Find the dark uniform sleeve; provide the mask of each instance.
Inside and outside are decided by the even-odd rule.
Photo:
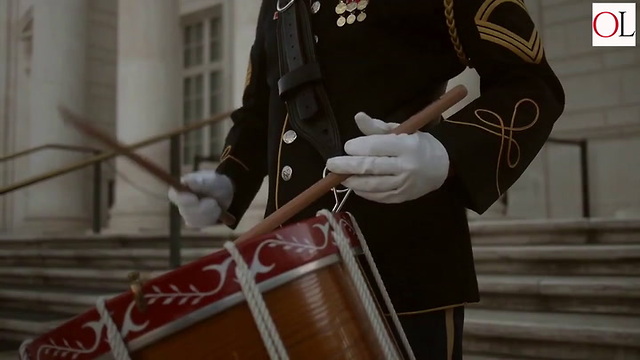
[[[231,116],[233,124],[227,136],[224,148],[217,171],[229,177],[234,185],[234,198],[228,210],[238,221],[231,228],[235,228],[240,220],[255,197],[267,173],[268,89],[266,79],[266,65],[264,36],[260,30],[263,25],[264,9],[261,9],[255,40],[250,52],[250,57],[241,107],[233,112]]]
[[[486,211],[522,174],[540,150],[551,132],[553,125],[564,109],[564,92],[560,83],[547,62],[539,34],[525,7],[523,0],[506,1],[502,0],[444,0],[446,18],[452,41],[460,59],[478,72],[481,80],[481,93],[480,97],[438,125],[431,133],[448,149],[455,178],[463,190],[467,207],[479,213]]]

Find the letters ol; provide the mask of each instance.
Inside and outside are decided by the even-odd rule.
[[[630,34],[625,34],[624,18],[626,11],[619,11],[619,18],[611,12],[605,11],[597,14],[593,21],[593,29],[597,35],[604,38],[608,38],[618,33],[619,28],[620,30],[620,37],[631,37],[635,35],[635,30]],[[614,29],[612,33],[608,35],[602,34],[598,31],[598,26],[597,28],[598,21],[601,15],[606,15],[613,17],[615,25]]]

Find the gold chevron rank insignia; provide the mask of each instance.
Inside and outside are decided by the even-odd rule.
[[[538,64],[542,60],[544,51],[541,42],[540,36],[529,16],[523,0],[486,0],[478,10],[475,17],[475,22],[481,39],[500,45],[511,51],[526,62]],[[502,14],[501,8],[515,5],[522,9],[522,14],[525,17],[513,16],[514,12],[506,12]],[[516,30],[509,29],[505,26],[512,28],[511,24],[524,28]],[[521,13],[518,10],[516,14]]]

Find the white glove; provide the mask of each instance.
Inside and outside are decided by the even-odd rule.
[[[377,119],[373,119],[364,113],[358,113],[355,117],[356,123],[365,136],[352,139],[345,144],[345,151],[349,156],[333,157],[326,162],[329,171],[340,174],[355,174],[342,183],[364,199],[382,203],[400,203],[418,198],[441,187],[448,175],[450,162],[448,154],[442,143],[429,133],[419,132],[409,135],[405,134],[397,135],[388,133],[400,124],[394,123],[386,123]]]
[[[173,188],[169,188],[168,195],[169,200],[177,206],[181,215],[188,226],[199,228],[208,226],[215,225],[218,221],[223,209],[227,209],[231,203],[233,196],[233,185],[230,179],[226,176],[210,170],[201,171],[190,173],[182,177],[181,182],[197,193],[207,196],[200,199],[194,194],[187,192],[178,192]]]

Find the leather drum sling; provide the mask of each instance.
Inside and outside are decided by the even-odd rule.
[[[326,159],[343,154],[342,145],[336,120],[327,95],[322,83],[322,76],[319,64],[316,60],[314,35],[311,28],[310,10],[305,0],[278,0],[278,7],[279,11],[277,33],[280,69],[280,77],[278,84],[280,98],[285,102],[292,128],[306,140]]]

